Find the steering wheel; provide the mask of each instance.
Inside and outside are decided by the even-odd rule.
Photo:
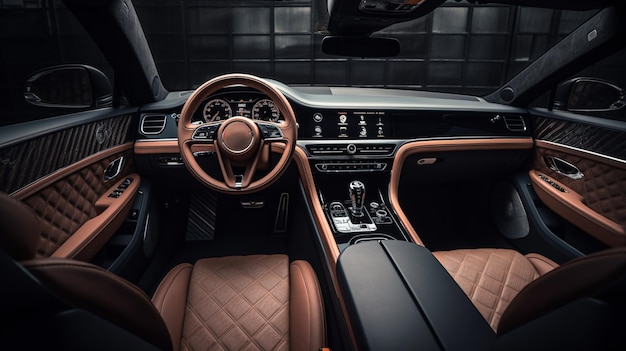
[[[225,193],[247,194],[263,189],[277,180],[286,169],[292,155],[297,137],[297,124],[294,112],[288,101],[280,91],[269,83],[258,77],[246,74],[227,74],[209,80],[194,91],[183,107],[178,123],[178,143],[184,163],[194,177],[210,188]],[[192,124],[192,118],[195,112],[208,97],[219,90],[233,85],[238,85],[252,88],[268,96],[274,103],[284,118],[284,122],[277,123],[255,120],[241,116],[235,116],[223,121],[216,121],[200,124]],[[196,157],[216,153],[224,180],[222,181],[210,176],[200,165]],[[270,152],[282,153],[274,166],[258,179],[254,180],[254,176],[257,170],[268,165]]]

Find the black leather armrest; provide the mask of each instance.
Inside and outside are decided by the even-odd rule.
[[[383,241],[357,244],[347,248],[338,259],[337,270],[340,287],[359,350],[453,350],[488,349],[495,341],[496,335],[457,284],[431,253],[426,248],[411,243],[398,241]]]

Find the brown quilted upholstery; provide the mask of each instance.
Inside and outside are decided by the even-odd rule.
[[[254,256],[213,258],[200,260],[195,264],[191,279],[183,327],[181,350],[289,350],[289,263],[286,255],[256,255]]]
[[[538,147],[533,168],[542,172],[557,181],[567,186],[582,196],[586,205],[590,208],[602,215],[626,227],[626,184],[626,170],[616,168],[588,159],[552,150],[548,150]],[[544,155],[549,155],[558,157],[578,167],[585,176],[579,180],[574,180],[550,170],[544,163],[543,158]]]
[[[105,182],[102,176],[105,168],[110,162],[121,155],[109,157],[62,178],[51,185],[22,200],[34,210],[41,223],[42,229],[37,251],[37,257],[49,257],[81,226],[88,220],[96,216],[95,202],[109,188],[110,184]],[[128,161],[125,170],[131,169]],[[129,160],[128,154],[125,159]]]
[[[502,314],[516,295],[529,283],[538,278],[539,274],[533,265],[522,255],[514,250],[500,249],[459,249],[461,250],[443,251],[433,253],[471,300],[483,316],[496,331]]]

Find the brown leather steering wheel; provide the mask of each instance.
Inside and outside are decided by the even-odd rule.
[[[297,138],[297,125],[295,115],[288,101],[280,91],[264,80],[255,76],[244,74],[227,74],[209,80],[194,91],[183,107],[178,126],[178,143],[184,163],[192,174],[201,182],[210,188],[221,192],[243,194],[255,192],[268,186],[278,179],[285,170],[291,158]],[[192,117],[204,101],[212,94],[223,88],[235,85],[240,85],[255,89],[268,96],[279,110],[285,122],[276,123],[251,119],[241,116],[234,116],[226,120],[192,125]],[[217,154],[224,181],[216,179],[208,174],[200,165],[195,157],[213,153]],[[269,163],[268,156],[270,152],[280,152],[281,156],[275,165],[261,178],[254,180],[255,173],[260,166]],[[271,144],[278,144],[274,149]]]

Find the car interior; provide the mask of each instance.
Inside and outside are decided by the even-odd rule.
[[[626,350],[626,91],[626,6],[620,1],[538,0],[290,0],[282,1],[0,0],[1,53],[0,176],[0,266],[2,271],[0,344],[2,349],[54,350]]]

